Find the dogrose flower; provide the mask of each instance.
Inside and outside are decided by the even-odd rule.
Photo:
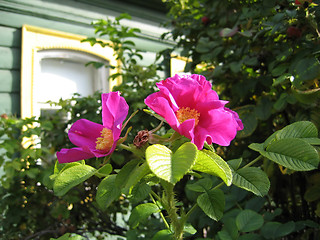
[[[148,96],[145,100],[146,105],[150,107],[154,111],[165,119],[172,128],[181,135],[183,135],[188,138],[201,150],[205,141],[209,144],[215,143],[224,146],[228,146],[235,137],[238,131],[243,129],[243,125],[237,113],[225,107],[225,105],[228,101],[219,100],[218,94],[213,90],[210,82],[205,79],[203,75],[192,74],[194,75],[176,75],[158,83],[157,84],[159,91]]]
[[[127,116],[129,107],[124,98],[120,96],[120,92],[109,92],[101,95],[102,103],[102,121],[103,125],[84,119],[77,120],[71,127],[68,133],[68,136],[71,142],[78,147],[69,149],[61,149],[57,154],[57,156],[59,163],[64,163],[73,162],[94,157],[103,157],[111,154],[115,149],[121,133],[122,124],[126,117]]]

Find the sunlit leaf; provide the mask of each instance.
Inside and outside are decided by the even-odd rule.
[[[180,146],[177,151],[173,154],[171,150],[164,145],[156,144],[148,147],[146,151],[146,160],[151,171],[158,177],[164,180],[173,184],[177,183],[191,168],[195,161],[197,156],[197,147],[193,143],[187,142]]]
[[[225,183],[228,186],[230,186],[232,182],[232,174],[231,170],[229,166],[220,156],[215,153],[211,151],[205,150],[201,150],[203,151],[198,151],[197,159],[196,160],[194,166],[193,164],[192,170],[198,171],[217,176],[221,178]]]
[[[95,174],[96,170],[96,169],[92,167],[87,165],[78,164],[68,168],[61,172],[59,174],[55,179],[53,186],[53,188],[55,195],[60,196],[64,195],[66,193],[72,188],[77,185],[91,177],[91,176]]]
[[[151,214],[159,212],[160,210],[157,205],[156,205],[152,203],[145,203],[137,206],[133,209],[129,218],[129,223],[130,227],[134,229],[134,228],[138,227],[138,226],[141,222],[145,222],[147,219]]]
[[[115,183],[116,175],[110,175],[108,176],[102,180],[98,186],[96,196],[96,200],[98,204],[101,209],[106,210],[111,203],[120,197],[121,192],[119,187],[117,187]]]

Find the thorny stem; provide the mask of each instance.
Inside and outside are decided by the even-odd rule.
[[[183,238],[183,229],[184,225],[182,220],[181,219],[180,220],[177,212],[176,203],[174,197],[174,190],[173,192],[174,185],[170,183],[165,182],[164,181],[162,185],[165,191],[166,199],[166,201],[164,205],[168,213],[169,219],[170,217],[172,227],[174,232],[174,239],[177,240],[182,240]]]

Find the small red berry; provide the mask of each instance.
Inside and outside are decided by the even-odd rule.
[[[303,6],[304,3],[312,3],[312,0],[295,0],[295,5],[299,6]]]
[[[201,19],[202,23],[205,25],[207,25],[208,24],[210,20],[207,16],[203,16]]]
[[[287,36],[293,38],[300,38],[301,36],[301,30],[299,28],[292,26],[290,26],[287,30]]]

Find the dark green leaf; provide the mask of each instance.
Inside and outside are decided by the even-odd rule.
[[[223,215],[225,204],[225,199],[223,191],[219,189],[213,189],[211,190],[206,192],[202,194],[197,198],[197,202],[199,206],[203,211],[206,215],[215,220],[218,221]]]
[[[297,138],[286,138],[284,139],[280,139],[276,141],[271,142],[268,146],[265,151],[260,151],[260,154],[273,161],[287,168],[297,171],[307,171],[317,169],[319,162],[319,156],[315,148],[313,147],[305,141]]]
[[[241,211],[236,218],[236,224],[239,231],[244,232],[251,232],[260,229],[263,225],[264,221],[262,216],[254,211],[252,210],[247,209],[242,211]]]
[[[294,231],[295,227],[295,223],[292,221],[284,224],[282,224],[278,222],[269,222],[264,225],[261,230],[261,235],[267,239],[278,239],[289,234]]]
[[[250,191],[259,196],[263,196],[267,194],[269,190],[270,186],[270,182],[265,172],[258,168],[252,167],[248,167],[246,168],[242,168],[234,172],[233,180],[233,184],[248,191]]]

